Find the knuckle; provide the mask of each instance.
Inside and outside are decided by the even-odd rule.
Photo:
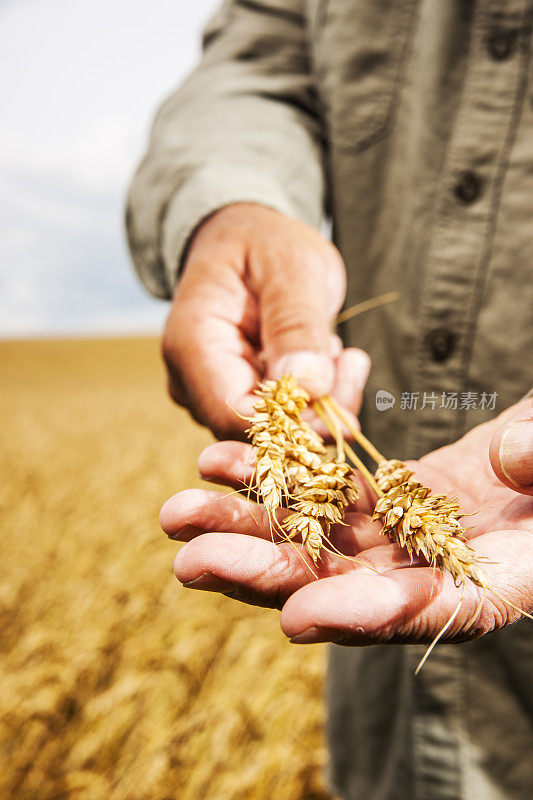
[[[161,340],[160,351],[164,362],[168,365],[169,361],[173,360],[174,346],[174,337],[167,332],[166,328],[162,336]]]
[[[319,246],[315,245],[308,247],[303,259],[307,267],[311,269],[314,273],[329,276],[333,274],[336,276],[345,274],[345,268],[343,259],[337,247],[330,241],[320,236],[320,240]]]
[[[217,420],[211,420],[207,419],[207,424],[213,434],[217,440],[222,441],[234,438],[233,437],[233,431],[232,427],[226,424],[218,422]]]
[[[161,355],[167,367],[179,368],[182,363],[185,368],[188,361],[188,355],[191,351],[195,351],[200,346],[198,324],[192,316],[181,312],[181,310],[176,310],[171,313],[163,332],[161,340]]]
[[[285,303],[275,306],[271,311],[268,321],[268,333],[272,336],[279,338],[298,333],[305,335],[309,335],[314,338],[314,333],[317,328],[322,326],[316,310],[304,301],[294,301],[290,305]]]
[[[179,351],[182,326],[177,318],[176,310],[173,308],[168,317],[162,335],[160,348],[163,359],[166,364],[175,362],[177,354]]]
[[[278,548],[279,559],[259,570],[255,575],[253,585],[237,587],[236,598],[249,604],[280,610],[282,609],[290,593],[289,583],[293,570],[290,559],[283,548]],[[253,545],[250,545],[249,552],[253,552]]]
[[[243,430],[233,423],[227,420],[221,421],[216,418],[204,420],[204,425],[206,423],[217,440],[221,441],[228,440],[245,441],[247,437]]]
[[[187,403],[186,398],[183,392],[179,386],[172,378],[171,376],[168,376],[167,383],[167,390],[170,397],[176,404],[183,407],[187,408]]]
[[[344,270],[344,262],[340,252],[336,246],[329,240],[325,240],[326,245],[325,252],[327,262],[330,267],[337,270]]]

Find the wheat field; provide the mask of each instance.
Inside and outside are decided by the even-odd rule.
[[[291,647],[280,632],[277,612],[245,607],[225,597],[182,589],[171,573],[176,546],[161,533],[156,517],[163,500],[182,488],[199,485],[195,459],[211,437],[166,399],[156,339],[128,339],[1,342],[0,349],[3,376],[0,403],[2,427],[0,502],[2,545],[0,691],[0,798],[24,800],[325,800],[322,686],[325,660],[324,647]]]

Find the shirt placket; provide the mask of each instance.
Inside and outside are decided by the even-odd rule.
[[[473,22],[470,52],[452,138],[449,145],[442,178],[436,197],[430,246],[420,271],[423,276],[419,306],[419,328],[412,375],[412,385],[420,400],[418,410],[410,415],[407,452],[417,457],[457,437],[463,432],[466,408],[462,408],[468,388],[468,368],[478,309],[488,264],[507,161],[517,128],[526,80],[529,2],[492,2],[478,4]],[[424,395],[434,400],[424,406]],[[448,403],[447,398],[455,394],[456,400]]]
[[[458,437],[465,426],[465,412],[461,408],[461,395],[468,391],[468,369],[477,311],[481,300],[507,161],[519,120],[527,76],[530,2],[479,2],[474,15],[469,56],[460,103],[445,161],[444,172],[436,198],[430,246],[420,272],[424,275],[419,306],[419,330],[412,374],[412,388],[422,399],[425,394],[437,397],[437,402],[410,413],[407,451],[416,458]],[[443,646],[425,666],[426,674],[413,688],[413,726],[415,785],[418,800],[456,800],[463,797],[461,772],[469,757],[468,742],[458,699],[462,697],[464,660],[456,648]],[[457,408],[443,406],[443,398],[457,394]]]

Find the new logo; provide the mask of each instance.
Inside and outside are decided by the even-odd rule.
[[[394,407],[396,399],[394,395],[384,390],[378,390],[376,393],[375,402],[377,410],[381,411],[385,411],[389,409]]]

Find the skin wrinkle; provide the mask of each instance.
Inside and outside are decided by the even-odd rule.
[[[527,484],[529,480],[516,480],[521,473],[523,477],[525,467],[527,473],[527,464],[531,457],[530,449],[525,447],[524,458],[517,457],[521,449],[519,440],[519,448],[512,455],[513,460],[517,460],[516,472],[510,463],[504,471],[502,460],[502,443],[507,431],[518,423],[528,423],[533,425],[533,410],[531,397],[514,408],[520,409],[519,413],[515,413],[507,416],[504,422],[510,422],[510,425],[503,424],[498,429],[490,444],[490,458],[493,471],[502,483],[509,486],[521,494],[527,496],[533,496],[533,486],[518,485],[519,482]],[[508,471],[512,468],[512,474]]]
[[[349,601],[342,604],[338,601],[338,588],[342,587],[342,583],[332,584],[330,579],[326,579],[321,585],[315,585],[314,602],[311,608],[316,607],[316,615],[311,612],[305,598],[305,590],[300,590],[300,597],[289,600],[283,613],[286,617],[292,609],[291,605],[298,604],[304,608],[304,616],[311,615],[307,624],[302,623],[307,628],[314,624],[324,627],[331,627],[331,622],[335,618],[335,627],[348,630],[352,629],[351,614],[358,614],[354,607],[357,603],[359,596],[366,596],[366,602],[362,614],[371,617],[374,608],[382,608],[385,602],[389,603],[393,598],[396,602],[396,610],[393,615],[393,619],[397,622],[404,615],[407,603],[395,579],[387,576],[369,576],[363,573],[357,573],[353,575],[346,575],[337,579],[349,585],[354,584],[355,591],[350,592]],[[365,595],[364,590],[365,584],[373,588],[377,579],[381,582],[382,589],[379,597],[370,592]],[[327,622],[320,617],[320,607],[335,607],[335,612]],[[327,598],[322,597],[322,603],[319,599],[321,595]]]
[[[431,602],[416,617],[409,619],[402,625],[388,625],[381,629],[378,636],[374,635],[369,636],[369,632],[359,626],[353,630],[346,632],[342,638],[342,643],[335,639],[335,644],[340,643],[347,645],[365,646],[380,643],[410,644],[415,643],[430,644],[434,637],[429,623]],[[485,617],[491,617],[484,625],[479,625],[480,618],[478,618],[478,626],[461,635],[463,624],[459,624],[456,620],[450,631],[454,642],[469,641],[495,629],[495,617],[490,615],[488,608],[485,612]],[[476,608],[478,598],[465,598],[465,605],[469,603],[467,618],[472,615]],[[497,627],[507,624],[502,618]],[[435,589],[434,596],[438,593],[439,589]],[[363,636],[353,636],[357,633]]]
[[[225,450],[221,450],[218,442],[209,446],[202,453],[199,458],[198,465],[201,477],[207,480],[226,483],[234,488],[238,488],[251,479],[253,468],[251,461],[251,448],[244,443],[228,442],[225,447],[231,459],[232,473],[230,477],[225,470],[226,459],[224,459]],[[215,463],[211,463],[211,469],[207,466],[215,455]],[[246,458],[241,457],[244,448],[246,452]]]
[[[531,482],[529,474],[527,482],[520,482],[516,480],[506,467],[510,455],[514,466],[516,461],[515,455],[516,445],[516,439],[522,439],[522,428],[525,430],[533,430],[533,423],[529,420],[517,420],[502,434],[499,451],[499,458],[501,467],[505,475],[515,488],[527,487]],[[524,453],[523,458],[525,462],[528,457],[528,453]],[[533,455],[529,454],[529,464],[533,458]],[[526,472],[533,473],[533,466]],[[517,438],[518,429],[520,429],[520,434]]]
[[[235,599],[248,598],[247,603],[253,598],[253,605],[264,605],[267,598],[266,606],[281,609],[290,595],[289,589],[283,590],[282,585],[282,581],[280,580],[273,594],[268,588],[273,576],[283,578],[286,574],[289,579],[289,586],[291,581],[291,577],[294,578],[294,566],[287,555],[282,548],[279,548],[284,558],[282,562],[267,566],[261,569],[254,577],[254,590],[244,589],[237,584]],[[266,591],[261,591],[263,584],[267,585]]]

